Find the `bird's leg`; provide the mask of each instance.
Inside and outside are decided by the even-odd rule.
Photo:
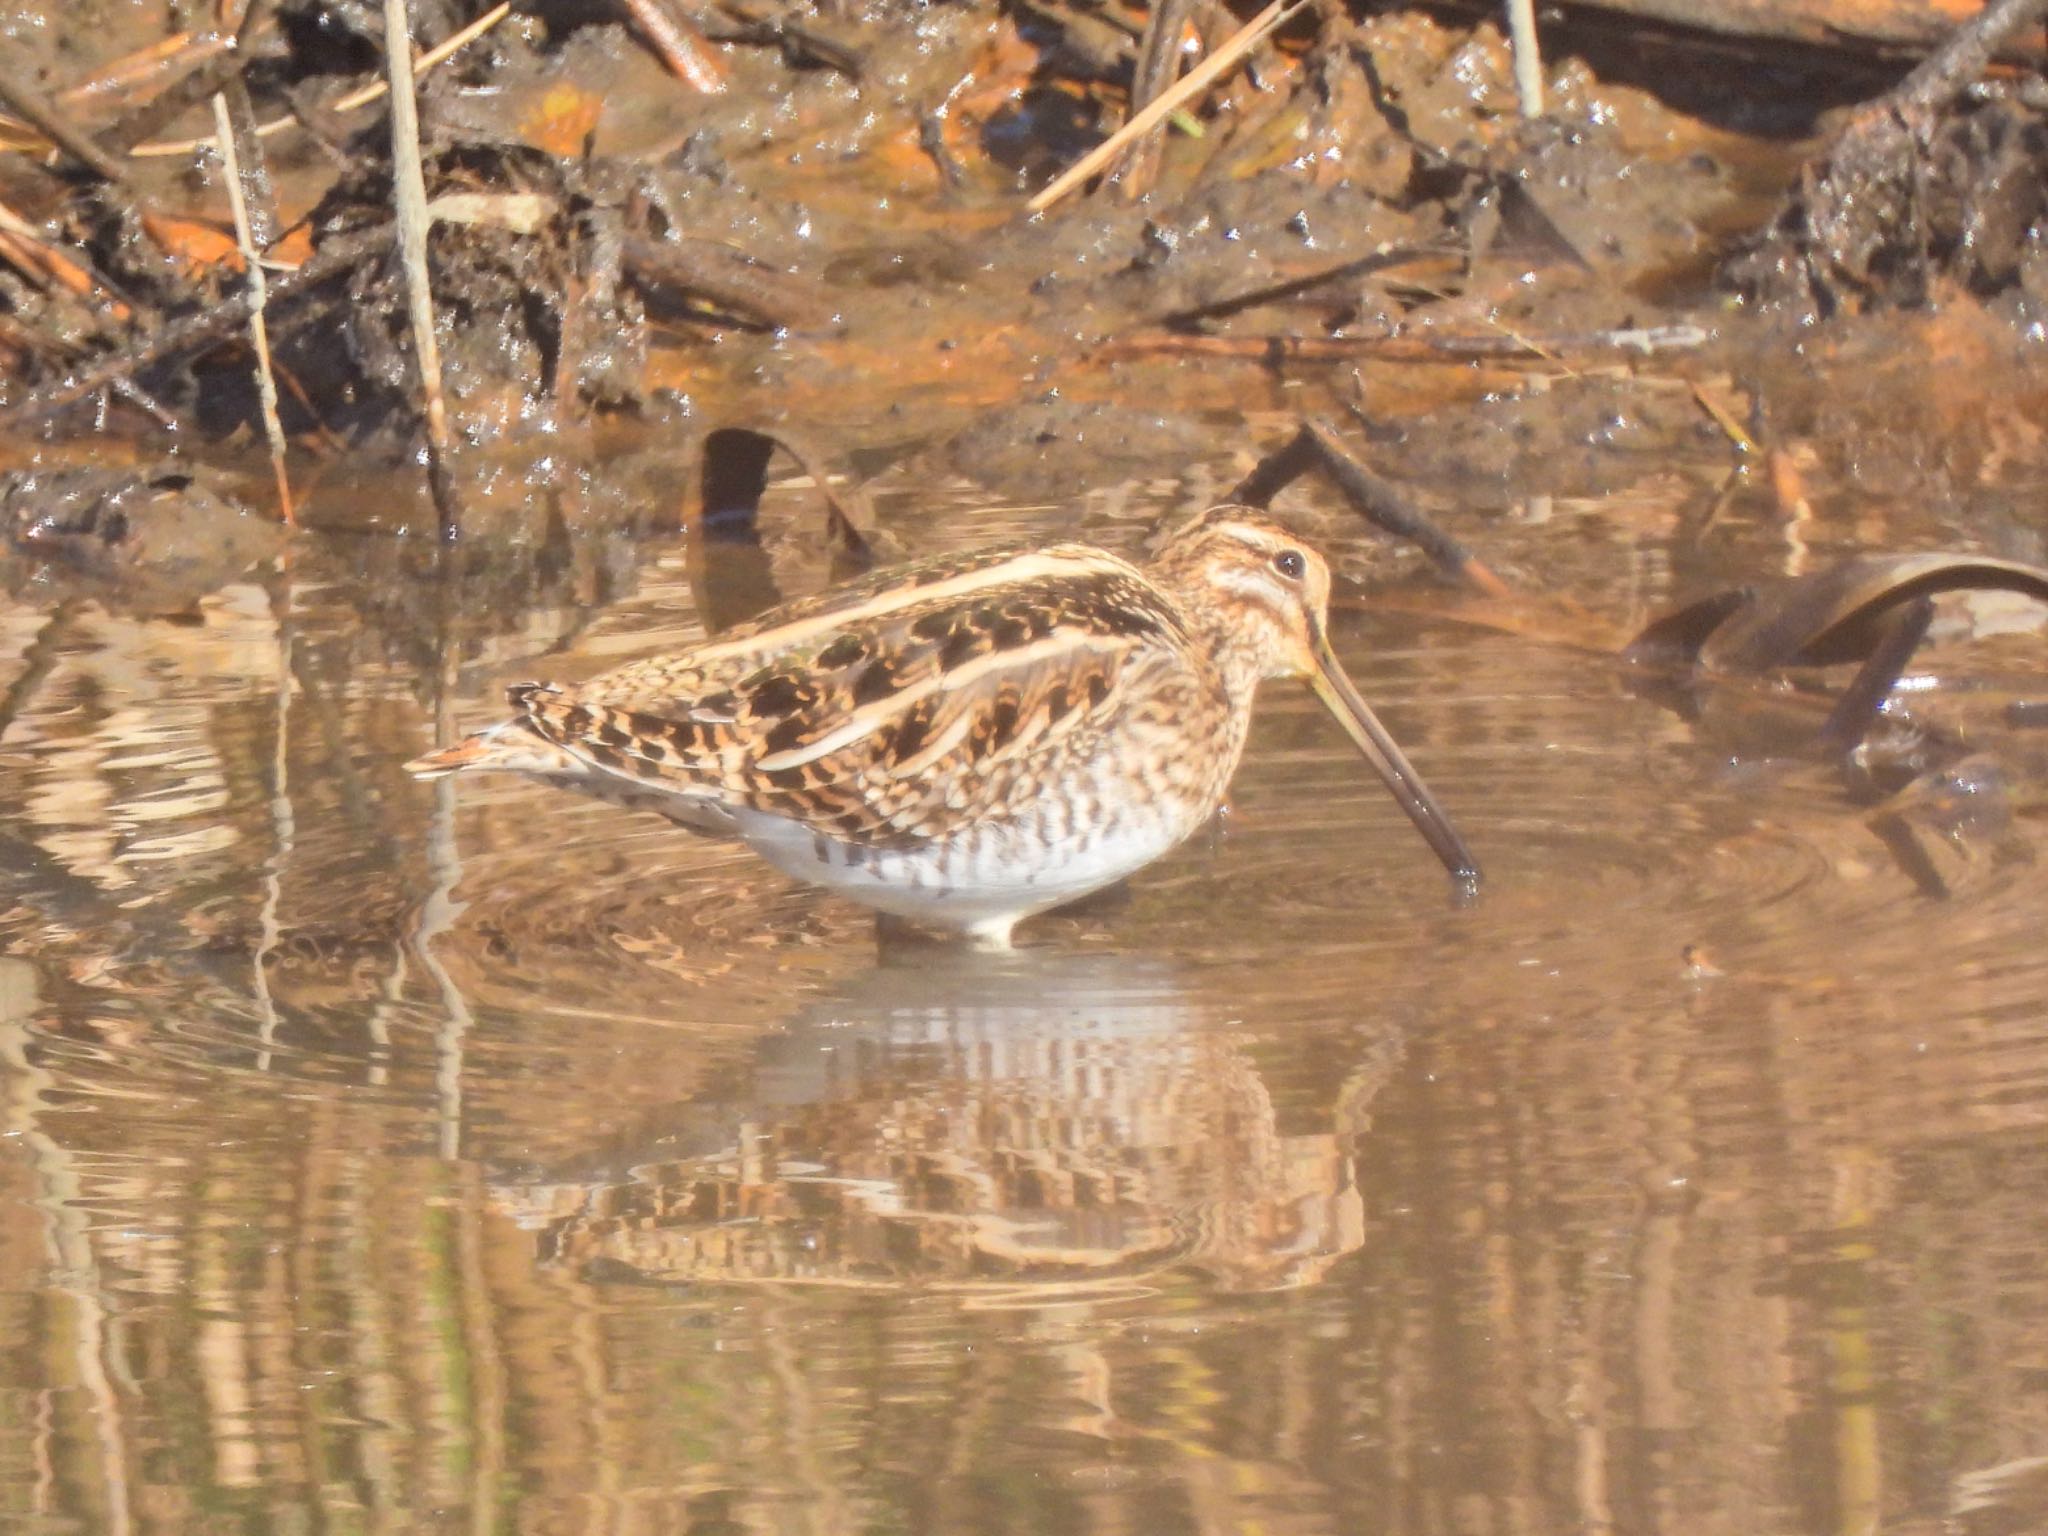
[[[1205,828],[1207,849],[1213,856],[1232,834],[1232,823],[1239,814],[1227,798],[1217,805]]]

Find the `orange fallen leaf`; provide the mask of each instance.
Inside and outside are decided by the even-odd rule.
[[[243,269],[242,257],[231,232],[213,222],[147,210],[140,219],[145,233],[178,264],[183,274],[189,281],[218,266],[237,273]]]
[[[990,118],[1021,96],[1030,86],[1041,63],[1040,50],[1022,37],[1010,18],[1001,18],[988,45],[976,58],[969,72],[954,86],[945,103],[948,118],[977,122]]]
[[[141,221],[146,234],[178,264],[188,282],[216,269],[239,275],[244,269],[243,259],[230,228],[212,220],[146,211]],[[265,266],[296,267],[313,254],[310,230],[303,223],[287,231],[266,253]]]
[[[534,108],[520,120],[519,131],[528,144],[545,152],[564,157],[579,156],[595,129],[603,110],[603,98],[566,83],[558,83],[548,88]]]

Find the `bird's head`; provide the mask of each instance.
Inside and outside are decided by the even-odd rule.
[[[1284,677],[1302,678],[1358,746],[1455,879],[1469,885],[1479,878],[1478,864],[1425,784],[1346,676],[1326,637],[1332,577],[1325,558],[1283,525],[1248,507],[1218,506],[1171,531],[1160,544],[1152,565],[1153,578],[1175,598],[1211,649],[1228,687],[1249,692],[1260,679]]]

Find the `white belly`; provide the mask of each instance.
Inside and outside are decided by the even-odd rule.
[[[986,942],[1003,944],[1018,919],[1067,903],[1130,875],[1183,841],[1200,823],[1167,811],[1130,810],[1110,822],[1079,826],[1055,803],[1022,818],[988,823],[965,829],[952,841],[895,849],[866,848],[817,834],[784,819],[746,810],[736,812],[737,831],[751,849],[788,876],[821,885],[876,909],[930,925],[960,930]]]

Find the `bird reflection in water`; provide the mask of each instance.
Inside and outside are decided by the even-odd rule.
[[[1343,1079],[1326,1129],[1283,1134],[1273,1096],[1251,1056],[1249,1030],[1196,1004],[1178,967],[1130,956],[1020,956],[1001,964],[928,950],[900,952],[764,1039],[734,1095],[674,1106],[602,1167],[498,1184],[499,1208],[540,1236],[543,1256],[597,1277],[646,1281],[944,1286],[996,1298],[1142,1289],[1146,1276],[1188,1265],[1233,1290],[1310,1284],[1365,1238],[1351,1152],[1373,1095],[1398,1058],[1391,1031]]]

